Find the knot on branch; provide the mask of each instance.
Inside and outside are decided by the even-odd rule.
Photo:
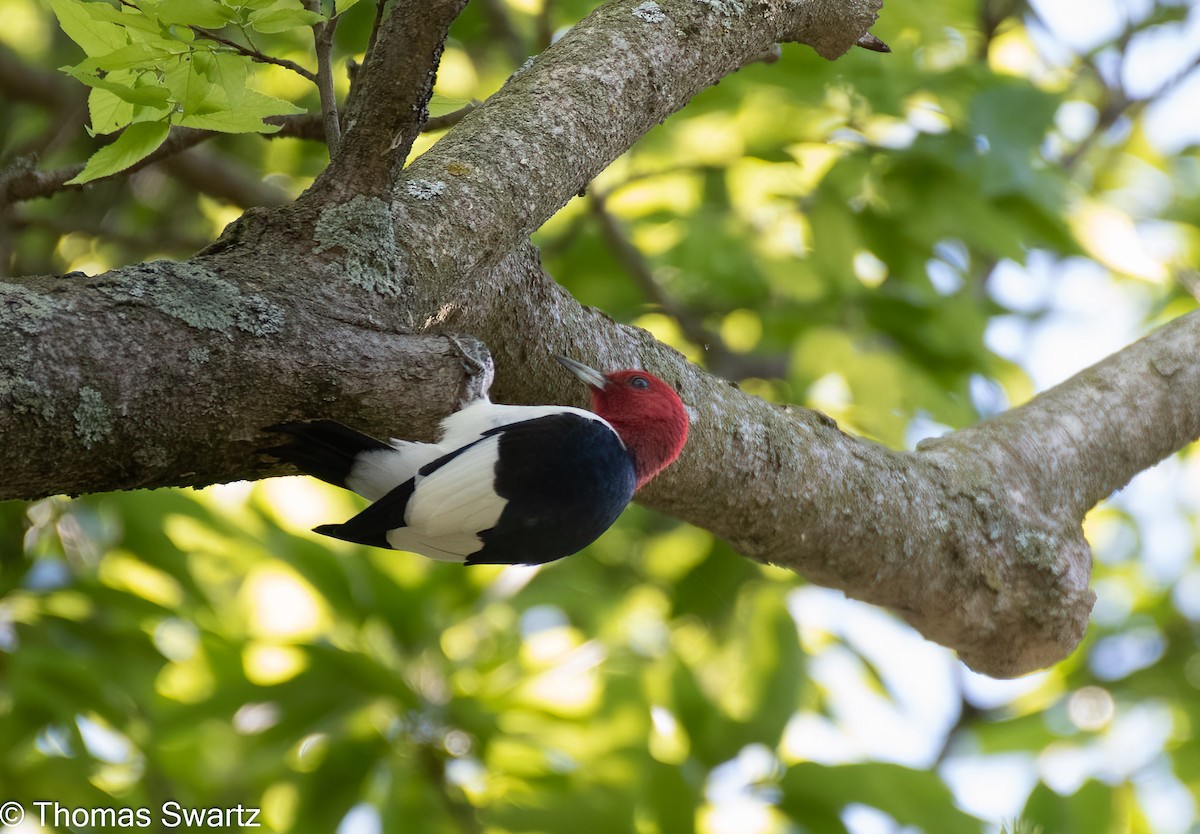
[[[797,22],[791,26],[788,39],[808,45],[822,57],[828,60],[833,60],[843,55],[865,37],[875,22],[882,5],[882,0],[794,0],[789,6]]]
[[[1082,532],[1081,520],[1058,502],[1047,501],[1038,473],[1015,458],[983,453],[962,443],[963,437],[951,436],[936,443],[923,444],[916,457],[930,468],[930,481],[940,492],[945,516],[939,523],[946,528],[946,562],[958,575],[946,589],[951,591],[949,613],[926,610],[902,612],[923,634],[955,649],[968,667],[995,677],[1016,677],[1050,665],[1068,656],[1082,639],[1095,595],[1089,588],[1092,554]]]

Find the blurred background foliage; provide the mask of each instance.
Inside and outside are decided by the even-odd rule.
[[[1200,784],[1200,592],[1200,458],[1192,450],[1160,466],[1088,517],[1099,599],[1084,646],[1057,667],[1013,683],[980,678],[885,614],[741,558],[713,536],[635,507],[588,552],[547,568],[460,568],[316,538],[307,528],[354,513],[353,499],[307,479],[0,504],[0,799],[56,800],[67,807],[261,807],[264,830],[287,832],[629,832],[663,834],[994,832],[1021,815],[1021,830],[1061,834],[1195,834]],[[894,54],[852,53],[832,64],[797,46],[722,81],[646,137],[536,234],[550,272],[584,302],[641,326],[759,396],[821,408],[850,429],[899,448],[1007,408],[1195,304],[1200,211],[1200,11],[1190,2],[947,0],[887,4],[876,30]],[[247,207],[291,200],[327,162],[319,141],[224,135],[131,175],[0,206],[0,273],[97,272],[147,258],[186,258]],[[86,90],[56,70],[81,56],[37,0],[5,0],[0,10],[0,181],[31,153],[47,168],[84,161],[98,145],[84,130]],[[514,69],[596,5],[584,0],[474,0],[452,29],[432,110],[442,115],[493,92]],[[260,91],[318,111],[315,88],[287,69],[256,64],[251,83]],[[361,59],[375,5],[361,1],[344,14],[335,43],[340,93],[347,58]],[[253,37],[256,49],[312,67],[311,32],[301,28]]]

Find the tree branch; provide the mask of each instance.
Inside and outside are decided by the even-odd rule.
[[[177,230],[164,233],[160,230],[149,231],[143,234],[130,233],[104,221],[98,222],[86,217],[56,215],[52,217],[30,216],[15,210],[4,219],[11,230],[18,231],[37,228],[45,229],[59,236],[75,233],[118,243],[124,246],[143,251],[167,251],[196,252],[210,242]]]
[[[450,26],[467,0],[397,0],[385,14],[372,47],[357,74],[355,91],[346,114],[344,135],[337,154],[309,192],[314,199],[340,199],[358,195],[388,196],[405,162],[409,149],[428,117],[427,108],[444,42]]]
[[[60,73],[50,72],[29,65],[10,47],[0,41],[0,87],[8,98],[37,104],[60,110],[74,107],[85,97],[81,86],[64,83],[65,79]]]
[[[341,132],[337,99],[333,81],[332,64],[332,54],[333,40],[338,18],[334,16],[313,26],[314,48],[317,58],[318,69],[315,80],[318,88],[323,120],[325,139],[331,157],[335,154],[340,143]],[[306,9],[315,13],[321,13],[320,0],[305,0]]]
[[[486,340],[500,369],[521,368],[498,378],[496,397],[503,401],[558,401],[579,395],[551,369],[550,353],[563,352],[609,367],[644,366],[676,385],[693,415],[690,441],[679,461],[638,496],[641,502],[714,532],[747,556],[791,569],[861,600],[893,608],[928,638],[955,648],[970,667],[1000,677],[1019,675],[1059,660],[1071,651],[1082,636],[1094,596],[1087,587],[1091,555],[1079,525],[1091,504],[1124,485],[1131,476],[1200,436],[1200,404],[1193,395],[1200,383],[1200,312],[1186,316],[1015,411],[903,454],[845,434],[827,417],[805,409],[774,407],[704,373],[642,331],[615,324],[601,313],[583,308],[541,272],[535,251],[525,249],[479,277],[469,292],[470,304],[447,304],[429,330],[467,331]]]
[[[620,227],[619,221],[607,209],[605,195],[594,191],[589,195],[588,206],[600,228],[601,234],[618,261],[646,298],[678,323],[683,334],[688,340],[705,351],[705,364],[710,372],[727,379],[740,380],[749,377],[776,378],[786,376],[787,357],[783,356],[769,359],[740,355],[729,349],[721,335],[708,327],[701,316],[670,296],[657,281],[644,257]]]
[[[465,116],[472,112],[480,106],[480,102],[472,101],[457,109],[442,115],[428,118],[422,128],[422,132],[431,132],[452,127],[462,120]]]
[[[290,201],[291,196],[281,189],[263,180],[258,173],[250,170],[234,159],[215,152],[205,147],[194,147],[183,152],[166,158],[163,162],[172,176],[192,189],[243,208],[262,206],[282,205]]]
[[[67,181],[77,176],[85,163],[79,162],[51,170],[38,169],[36,157],[30,155],[17,158],[0,171],[0,204],[19,203],[40,197],[49,197],[61,191],[71,191],[91,184],[67,185]],[[201,131],[191,127],[174,127],[167,138],[153,153],[123,170],[101,180],[120,179],[174,156],[212,138],[229,135],[215,131]],[[324,134],[319,116],[302,114],[293,116],[275,116],[267,121],[282,126],[280,131],[264,134],[269,137],[322,138]],[[277,199],[252,205],[278,203]]]
[[[214,31],[197,26],[188,27],[199,36],[230,48],[256,62],[278,66],[293,72],[313,83],[317,83],[317,75],[306,68],[290,60],[278,58],[264,53],[259,50],[224,37]]]
[[[35,156],[27,155],[15,159],[5,168],[0,170],[0,203],[15,203],[50,196],[62,191],[84,188],[88,185],[66,185],[67,181],[77,175],[84,167],[83,162],[48,171],[37,168]],[[175,127],[165,143],[152,154],[134,165],[103,180],[124,178],[152,164],[162,161],[211,139],[229,135],[221,132]],[[265,122],[281,126],[278,132],[261,134],[265,139],[294,138],[325,142],[324,114],[300,114],[266,117]],[[451,113],[429,119],[422,128],[423,132],[441,130],[454,125],[479,105],[473,102]],[[255,199],[226,197],[241,206],[282,204],[283,200],[278,190],[263,187]]]
[[[339,284],[325,269],[288,258],[241,264],[237,273],[226,272],[222,255],[178,263],[159,261],[88,277],[39,278],[0,286],[0,434],[24,439],[0,448],[1,499],[172,485],[200,485],[274,472],[256,452],[271,441],[262,429],[286,419],[321,413],[360,425],[431,438],[440,418],[486,390],[491,380],[491,363],[471,338],[407,334],[383,295],[361,298],[362,309],[346,312],[327,302]],[[281,252],[289,247],[283,239],[267,235],[262,242]],[[304,291],[305,276],[317,290]]]

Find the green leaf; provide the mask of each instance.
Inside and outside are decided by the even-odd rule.
[[[179,53],[187,50],[185,45],[163,40],[156,44],[142,42],[129,44],[111,52],[89,58],[68,71],[77,78],[85,74],[95,74],[101,71],[108,72],[125,69],[139,68],[148,69],[163,59],[164,54]]]
[[[105,5],[77,2],[70,0],[50,0],[50,4],[64,32],[90,56],[107,54],[128,44],[127,34],[121,26],[100,19],[92,7]]]
[[[133,104],[107,89],[94,87],[89,91],[88,104],[92,135],[114,133],[131,122],[133,115]]]
[[[135,9],[128,6],[114,7],[102,2],[91,2],[86,4],[89,16],[96,20],[109,22],[129,31],[131,38],[136,33],[140,35],[151,33],[160,38],[162,37],[162,28],[154,14],[154,7],[148,4]]]
[[[213,62],[212,53],[198,51],[188,56],[184,57],[167,68],[164,73],[164,84],[170,91],[172,99],[179,105],[180,111],[184,116],[199,111],[214,87],[204,71],[205,66]]]
[[[249,15],[249,22],[254,30],[266,34],[272,34],[284,32],[294,28],[311,26],[322,22],[326,19],[323,15],[308,11],[300,7],[298,3],[285,3],[266,9],[254,12]]]
[[[216,0],[162,0],[156,7],[157,15],[162,22],[168,24],[192,25],[208,28],[219,28],[236,19],[236,14]]]
[[[240,106],[248,90],[247,84],[251,69],[251,61],[247,56],[225,52],[218,52],[213,55],[213,62],[205,70],[206,78],[223,91],[231,107],[235,109]]]
[[[266,9],[275,4],[278,0],[227,0],[227,5],[233,8],[253,11]]]
[[[341,15],[360,1],[358,0],[335,0],[334,8],[335,10],[335,15]]]
[[[176,122],[182,126],[232,133],[272,133],[278,131],[280,127],[262,122],[264,117],[299,113],[305,110],[286,101],[265,95],[248,89],[239,107],[209,113],[186,115]]]
[[[1091,780],[1082,785],[1076,793],[1068,797],[1061,796],[1044,784],[1039,783],[1032,792],[1022,813],[1022,817],[1030,823],[1038,824],[1047,831],[1056,834],[1106,834],[1113,830],[1115,798],[1113,787]]]
[[[957,809],[952,793],[934,772],[920,771],[888,763],[872,763],[835,766],[802,763],[790,767],[781,782],[783,794],[779,807],[796,821],[820,831],[839,831],[833,822],[847,805],[858,803],[869,805],[888,814],[903,826],[914,825],[927,832],[942,834],[979,834],[980,821]],[[810,819],[824,819],[823,827],[810,826]]]
[[[155,83],[139,83],[139,79],[134,79],[132,84],[109,80],[118,74],[114,73],[105,78],[89,75],[78,76],[80,81],[94,88],[104,90],[131,104],[155,108],[166,108],[170,100],[170,90]],[[120,77],[129,78],[128,74],[124,74]],[[99,130],[93,125],[96,132],[105,132]]]
[[[81,184],[122,171],[149,155],[161,145],[168,135],[170,128],[166,121],[134,123],[127,127],[113,143],[102,148],[92,155],[82,172],[65,184]]]

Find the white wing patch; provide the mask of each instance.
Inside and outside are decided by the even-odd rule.
[[[476,533],[494,527],[508,502],[494,492],[495,466],[499,451],[499,437],[490,437],[479,442],[427,476],[418,477],[414,492],[407,505],[405,521],[411,531],[421,536],[435,538],[469,535],[478,543]]]
[[[400,528],[388,532],[386,537],[390,545],[396,550],[417,553],[431,559],[448,562],[464,562],[466,558],[482,549],[483,544],[477,535],[463,534],[453,536],[433,537],[423,536],[409,528]]]
[[[346,485],[354,492],[373,502],[414,476],[420,468],[450,450],[437,445],[412,442],[407,442],[391,451],[382,449],[360,454],[346,479]]]

